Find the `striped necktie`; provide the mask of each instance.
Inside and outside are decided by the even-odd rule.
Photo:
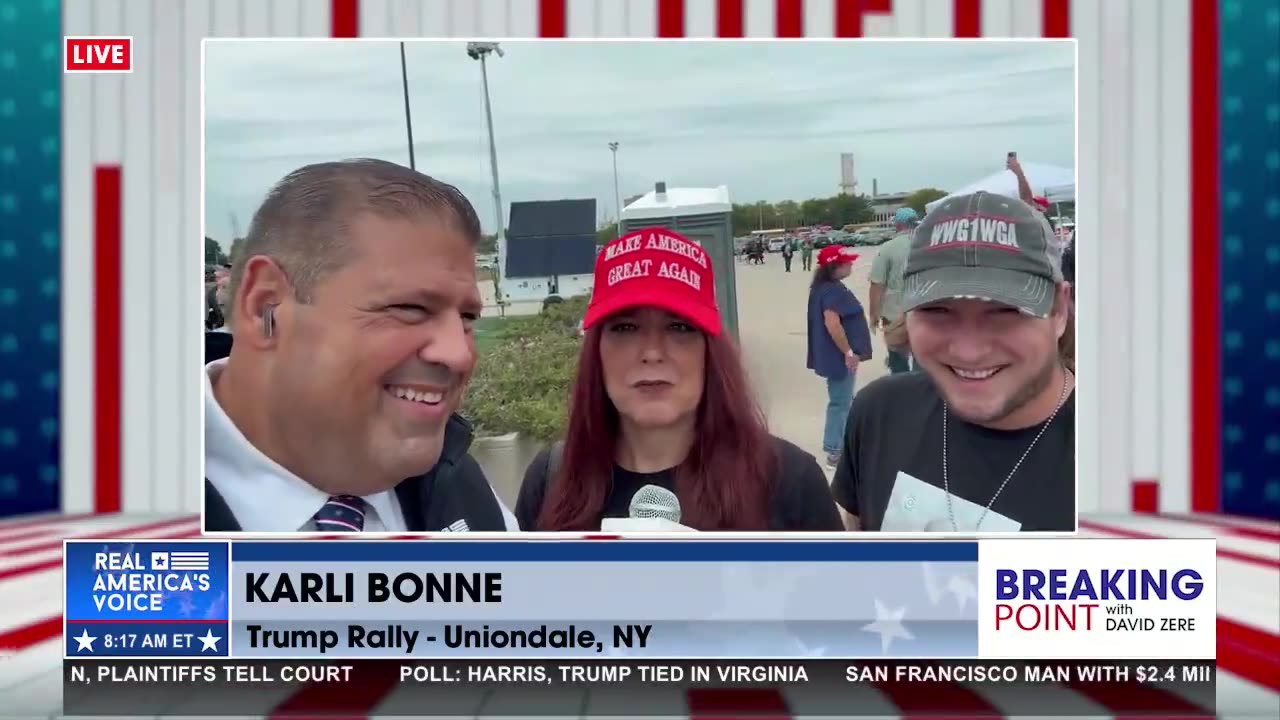
[[[365,515],[365,503],[361,498],[354,496],[341,495],[331,497],[313,517],[317,532],[360,532],[364,531]]]

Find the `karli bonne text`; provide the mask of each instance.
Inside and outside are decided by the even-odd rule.
[[[501,572],[447,573],[329,573],[303,572],[297,573],[249,572],[244,575],[245,603],[349,603],[361,601],[379,603],[393,601],[404,603],[502,603],[502,576]],[[357,585],[363,587],[364,597],[357,597]],[[357,577],[362,575],[365,581],[357,584]]]

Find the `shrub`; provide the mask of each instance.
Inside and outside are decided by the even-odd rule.
[[[580,343],[576,330],[586,308],[587,298],[568,298],[564,302],[548,305],[540,315],[509,317],[490,323],[462,412],[475,425],[478,434],[491,436],[515,432],[536,440],[549,441],[562,436],[567,420],[569,389],[574,376]]]

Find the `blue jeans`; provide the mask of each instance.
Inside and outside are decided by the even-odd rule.
[[[835,455],[843,446],[844,435],[855,387],[856,371],[850,371],[844,378],[836,380],[827,379],[828,405],[827,403],[823,439],[823,450],[828,455]]]

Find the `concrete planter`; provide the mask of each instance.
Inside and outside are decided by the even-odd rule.
[[[542,442],[525,437],[516,432],[502,435],[476,438],[471,445],[470,454],[484,470],[486,476],[498,495],[508,507],[514,509],[525,471],[534,458],[546,446]]]

